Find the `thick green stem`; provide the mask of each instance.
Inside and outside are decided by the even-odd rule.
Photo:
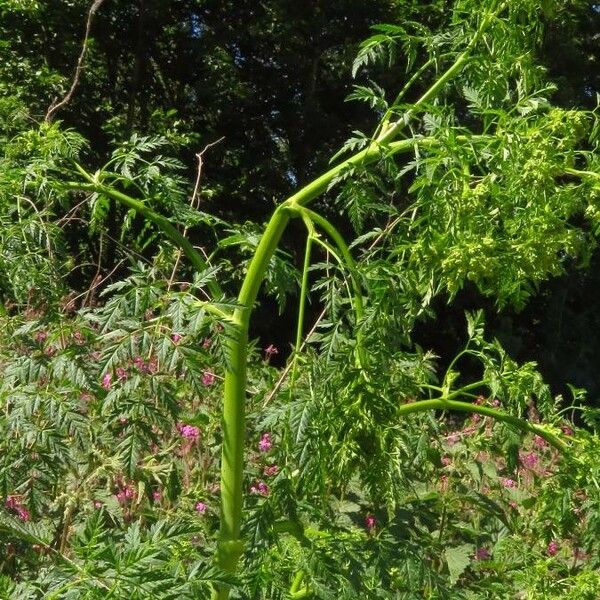
[[[413,413],[434,410],[449,410],[481,414],[499,421],[507,423],[522,431],[536,434],[545,440],[550,444],[562,452],[568,451],[568,447],[558,436],[541,427],[520,418],[489,407],[454,400],[442,399],[425,400],[407,404],[400,407],[397,413],[398,417]]]

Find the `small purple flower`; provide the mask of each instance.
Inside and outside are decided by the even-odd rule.
[[[174,333],[171,335],[171,339],[174,344],[176,344],[182,339],[182,335],[178,333]]]
[[[533,444],[537,447],[539,448],[543,448],[548,447],[548,443],[545,439],[538,435],[535,435],[533,440]]]
[[[376,517],[372,514],[368,514],[365,518],[365,525],[367,529],[370,533],[374,531],[377,525],[377,521]]]
[[[479,547],[476,551],[474,555],[474,559],[477,561],[489,560],[491,557],[491,555],[488,549],[483,547]]]
[[[509,478],[503,478],[501,481],[502,485],[507,488],[513,488],[517,487],[517,485],[515,481]]]
[[[260,452],[267,452],[271,449],[273,444],[272,445],[271,435],[268,433],[264,433],[261,438],[258,444],[258,448]]]
[[[160,490],[154,490],[152,493],[153,500],[156,502],[160,502],[162,498],[162,495]]]
[[[445,456],[441,458],[441,462],[443,466],[449,466],[452,462],[451,458],[446,456]]]
[[[206,386],[212,386],[215,381],[215,376],[213,372],[209,370],[204,372],[202,378],[202,384]]]
[[[195,508],[196,512],[197,512],[202,515],[205,514],[205,513],[207,509],[207,505],[204,503],[200,501],[196,503]]]
[[[119,366],[116,370],[116,374],[118,379],[121,380],[127,379],[128,375],[128,374],[127,370]]]
[[[546,551],[549,556],[555,556],[558,552],[560,548],[559,544],[554,540],[548,544]]]
[[[101,384],[104,389],[108,390],[111,388],[112,382],[112,377],[111,373],[107,372],[107,374],[106,372],[102,378],[101,383]]]

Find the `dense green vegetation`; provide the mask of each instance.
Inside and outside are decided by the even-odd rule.
[[[593,284],[600,215],[600,167],[596,102],[599,10],[592,2],[534,0],[442,1],[312,2],[309,7],[287,2],[43,2],[6,0],[0,6],[0,221],[0,499],[0,596],[7,598],[590,598],[600,595],[600,512],[599,413],[578,380],[551,366],[563,356],[554,346],[539,353],[553,384],[538,371],[531,319],[545,324],[544,340],[559,344],[567,328],[580,362],[577,374],[591,380],[596,340],[585,339],[598,319],[592,303],[576,322],[566,298]]]

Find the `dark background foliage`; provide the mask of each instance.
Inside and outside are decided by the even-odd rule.
[[[197,163],[194,155],[210,143],[225,138],[205,153],[203,169],[203,200],[207,210],[234,222],[263,221],[277,201],[326,168],[330,157],[350,134],[349,127],[369,132],[372,117],[363,104],[343,101],[351,90],[350,66],[360,41],[368,35],[370,24],[397,21],[399,17],[437,25],[447,20],[445,1],[387,0],[313,0],[301,3],[285,0],[252,1],[172,0],[105,0],[94,20],[83,75],[72,100],[56,116],[90,140],[89,164],[105,161],[112,143],[127,140],[132,133],[164,135],[175,143],[190,181],[194,180]],[[517,360],[536,360],[555,392],[567,393],[567,383],[588,388],[593,403],[598,395],[596,359],[600,351],[600,322],[597,299],[598,286],[597,251],[588,265],[570,265],[565,275],[545,283],[520,313],[508,307],[497,313],[494,305],[469,288],[462,290],[451,306],[440,298],[435,307],[439,317],[434,328],[427,322],[418,329],[416,340],[442,357],[452,356],[460,343],[464,310],[485,306],[491,334],[498,336]],[[10,0],[0,8],[0,102],[6,107],[23,105],[33,120],[42,120],[50,103],[68,89],[80,49],[89,2],[80,0],[45,2]],[[568,9],[576,17],[563,24],[554,21],[547,27],[539,59],[557,86],[554,101],[564,107],[595,107],[600,75],[600,11],[595,0],[569,2]],[[287,315],[278,318],[275,304],[265,300],[255,333],[285,350],[277,357],[282,361],[289,341]],[[71,243],[100,265],[103,275],[111,272],[118,260],[118,248],[109,242],[99,249],[98,242],[73,228]],[[392,91],[406,78],[399,67],[385,74],[383,84]],[[291,232],[285,242],[300,262],[300,237]],[[96,271],[92,268],[71,284],[85,291]],[[108,217],[108,228],[116,228],[123,215],[113,208]],[[13,122],[5,117],[7,135]]]

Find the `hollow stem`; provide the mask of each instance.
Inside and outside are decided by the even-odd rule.
[[[397,416],[404,416],[413,413],[431,410],[448,410],[480,414],[511,425],[522,431],[536,434],[545,440],[551,445],[562,452],[566,452],[568,449],[567,445],[556,435],[539,426],[525,420],[492,408],[461,401],[451,400],[444,398],[429,400],[424,400],[403,405],[398,409]]]

